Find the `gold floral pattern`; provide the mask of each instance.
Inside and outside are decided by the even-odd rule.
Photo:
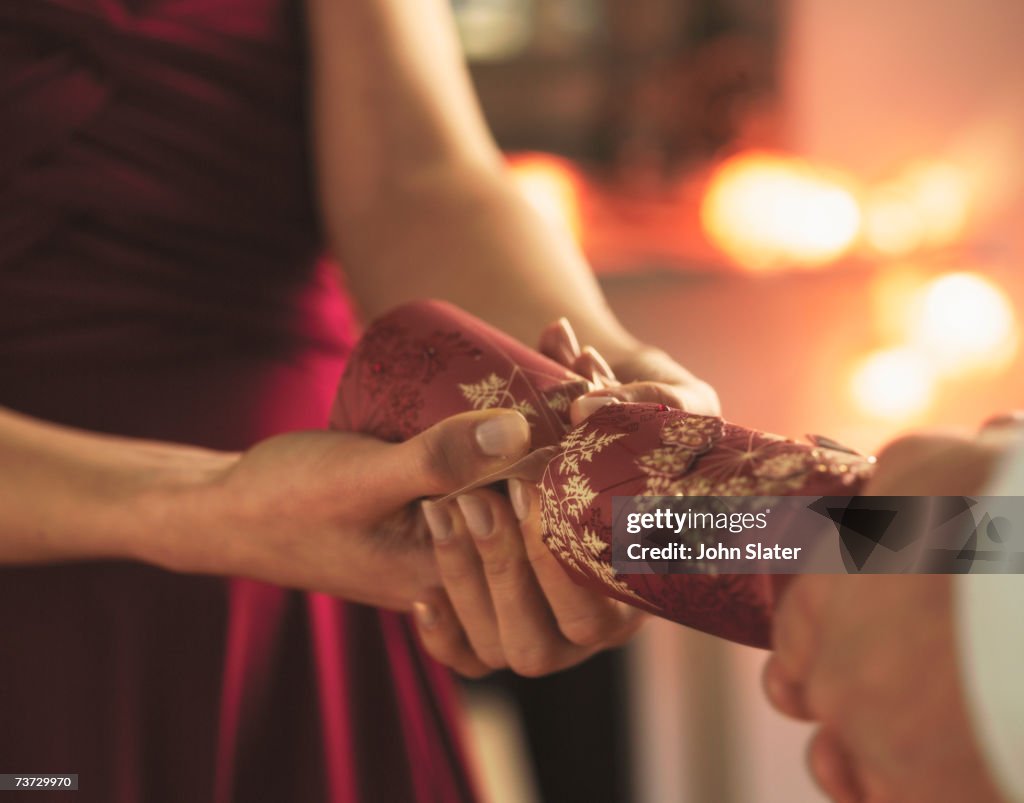
[[[656,477],[678,477],[686,473],[696,458],[696,453],[689,448],[681,448],[671,445],[667,445],[652,450],[640,456],[636,461],[637,466],[646,474]]]
[[[557,412],[565,412],[569,410],[571,401],[566,393],[560,391],[546,396],[545,402],[550,410]]]
[[[509,381],[493,373],[478,382],[464,384],[459,382],[458,386],[462,394],[475,410],[487,409],[499,406],[508,392]]]
[[[811,448],[780,436],[743,429],[716,419],[680,413],[662,424],[660,436],[662,445],[636,458],[637,468],[648,476],[644,493],[653,496],[723,496],[790,495],[799,493],[814,477],[819,475],[841,478],[849,483],[868,477],[870,462],[859,455],[821,447]],[[688,466],[680,472],[677,467]]]
[[[517,400],[512,405],[512,409],[516,410],[526,418],[531,419],[537,417],[537,410],[529,401],[523,400]]]
[[[481,410],[499,407],[506,407],[519,411],[528,421],[535,422],[540,416],[536,405],[528,399],[516,397],[513,393],[513,387],[520,368],[513,365],[511,376],[504,378],[493,372],[476,382],[466,383],[458,383],[458,388],[464,399],[475,409]],[[555,421],[560,421],[562,417],[556,414],[566,414],[570,405],[568,394],[564,389],[560,389],[541,398],[544,404],[554,415]],[[531,384],[527,383],[526,387],[533,389]],[[565,431],[566,427],[562,425],[561,432]]]
[[[560,456],[560,472],[569,475],[580,474],[580,462],[590,462],[594,456],[612,443],[624,437],[627,433],[600,433],[592,427],[584,425],[571,430],[561,443],[562,452]]]
[[[723,423],[722,419],[715,417],[692,415],[688,415],[681,417],[672,417],[665,421],[661,428],[660,439],[663,444],[680,446],[688,448],[694,451],[701,452],[711,448],[717,440],[721,438],[723,431]]]
[[[754,476],[770,480],[785,480],[806,472],[814,461],[810,453],[803,451],[790,451],[769,456],[753,467]]]
[[[610,544],[584,521],[598,495],[591,485],[588,477],[582,473],[581,464],[591,462],[596,455],[621,438],[627,433],[601,433],[585,424],[571,431],[561,442],[561,452],[547,465],[541,487],[541,521],[545,542],[561,563],[569,569],[599,582],[621,598],[626,598],[650,608],[651,604],[638,595],[627,584],[617,577],[610,560]]]

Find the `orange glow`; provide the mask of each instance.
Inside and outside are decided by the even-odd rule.
[[[864,413],[872,417],[907,422],[926,411],[933,401],[935,379],[925,358],[915,350],[905,347],[882,349],[871,353],[855,366],[850,379],[850,392],[858,408]]]
[[[926,268],[914,262],[907,261],[881,264],[871,281],[871,289],[872,309],[876,336],[889,343],[906,342],[908,333],[908,311],[912,309],[930,275]]]
[[[972,191],[967,176],[952,165],[940,163],[914,165],[895,180],[879,187],[867,196],[864,206],[864,236],[869,245],[877,252],[888,255],[904,255],[924,247],[939,247],[951,245],[959,238],[965,228],[971,203]]]
[[[1018,327],[1012,303],[1004,291],[990,281],[975,273],[959,272],[944,275],[929,282],[921,291],[912,309],[910,335],[911,343],[926,353],[938,372],[945,376],[962,376],[997,373],[1012,361],[1018,345]]]
[[[908,254],[918,249],[923,243],[923,230],[922,223],[912,202],[899,188],[885,187],[871,193],[866,200],[864,214],[864,234],[869,244],[879,253],[892,256]]]
[[[581,234],[581,218],[579,196],[579,179],[570,163],[557,157],[544,154],[527,154],[510,158],[508,165],[513,181],[527,200],[549,224],[562,233],[567,233],[579,243]]]
[[[723,163],[715,173],[702,203],[701,218],[705,230],[714,243],[741,266],[758,271],[797,267],[815,267],[834,261],[847,251],[858,235],[860,224],[860,211],[855,198],[838,178],[798,158],[762,152],[738,155]]]

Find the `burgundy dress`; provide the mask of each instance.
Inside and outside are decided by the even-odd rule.
[[[319,255],[306,145],[302,22],[300,5],[282,0],[0,0],[0,405],[80,428],[237,450],[278,432],[324,426],[351,337],[344,297]],[[406,617],[250,582],[176,575],[129,562],[0,569],[0,773],[79,773],[81,791],[33,797],[106,803],[269,801],[405,803],[473,799],[463,764],[449,676],[420,650]]]

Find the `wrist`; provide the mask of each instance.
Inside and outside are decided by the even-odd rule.
[[[115,506],[117,520],[110,531],[121,553],[128,557],[172,571],[188,573],[221,573],[226,571],[226,562],[216,540],[224,537],[224,529],[218,523],[217,490],[223,478],[238,459],[238,454],[179,447],[158,451],[124,478],[121,492],[124,502]]]

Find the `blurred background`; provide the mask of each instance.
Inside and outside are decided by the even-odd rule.
[[[462,40],[486,114],[523,192],[553,226],[580,244],[596,267],[613,307],[636,335],[662,346],[718,389],[728,419],[788,435],[823,433],[869,453],[908,428],[940,427],[971,431],[991,414],[1021,405],[1020,325],[1024,309],[1023,277],[1024,63],[1016,47],[1024,28],[1024,4],[1015,0],[459,0],[452,0]],[[631,649],[540,685],[505,679],[469,687],[478,746],[495,802],[631,800],[766,803],[819,800],[801,768],[807,731],[772,714],[759,697],[761,654],[656,621]],[[552,699],[566,702],[552,717]]]

